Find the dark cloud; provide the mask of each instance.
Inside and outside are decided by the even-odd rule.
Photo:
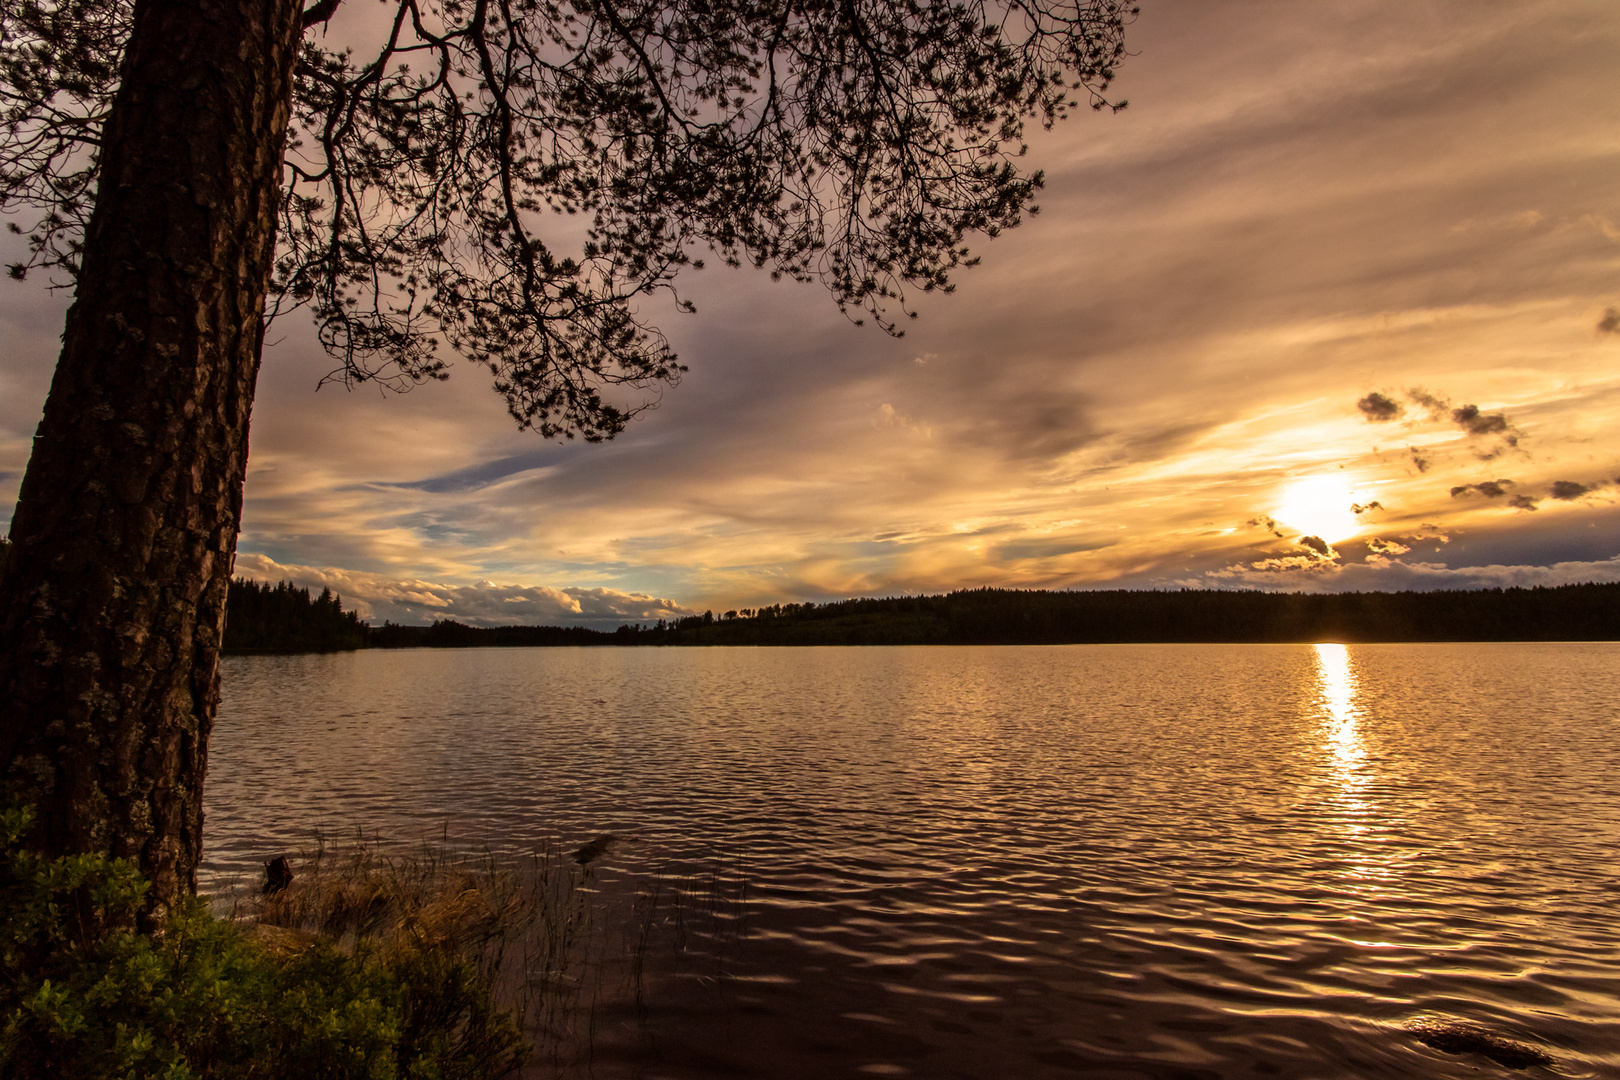
[[[1421,388],[1410,388],[1407,392],[1407,398],[1412,402],[1422,408],[1432,417],[1437,418],[1444,415],[1451,407],[1449,401],[1432,394]]]
[[[1517,447],[1522,434],[1512,424],[1504,412],[1486,413],[1472,403],[1453,408],[1449,400],[1419,388],[1412,388],[1407,391],[1408,399],[1424,410],[1431,419],[1447,420],[1463,430],[1472,438],[1501,440],[1495,449],[1476,455],[1482,460],[1492,460],[1509,449]],[[1427,460],[1418,466],[1421,471],[1426,471]]]
[[[1372,553],[1385,556],[1405,554],[1411,550],[1410,546],[1391,539],[1378,538],[1374,537],[1366,541],[1366,546]]]
[[[1246,521],[1247,526],[1264,528],[1280,539],[1284,535],[1275,519],[1266,514]]]
[[[1492,460],[1508,450],[1517,447],[1522,433],[1515,428],[1505,413],[1484,413],[1477,405],[1470,403],[1454,408],[1449,400],[1420,387],[1413,387],[1406,391],[1407,399],[1434,420],[1446,420],[1467,432],[1470,438],[1500,440],[1496,447],[1476,455],[1482,461]],[[1392,419],[1394,414],[1388,412],[1387,407],[1399,409],[1398,403],[1382,395],[1374,393],[1358,401],[1358,406],[1371,421]],[[1408,447],[1418,472],[1426,472],[1433,462],[1414,448]]]
[[[1597,330],[1602,333],[1620,333],[1620,309],[1608,308],[1597,325]]]
[[[1311,550],[1324,559],[1337,559],[1337,553],[1328,543],[1318,536],[1303,536],[1296,542],[1301,546]]]
[[[1350,508],[1353,514],[1359,515],[1374,510],[1380,510],[1384,509],[1380,501],[1374,500],[1365,504],[1352,504]]]
[[[1369,422],[1387,422],[1396,419],[1403,410],[1401,405],[1393,399],[1375,391],[1369,393],[1357,401],[1357,406]]]
[[[1561,501],[1576,501],[1607,486],[1608,482],[1602,480],[1589,484],[1566,480],[1557,480],[1551,484],[1548,493],[1551,498]],[[1476,492],[1488,498],[1499,498],[1507,495],[1506,487],[1515,486],[1512,480],[1501,479],[1454,487],[1450,491],[1452,497],[1465,496]],[[1533,510],[1538,500],[1526,495],[1520,495],[1511,500],[1511,505],[1524,510]],[[1615,481],[1620,484],[1620,477]]]
[[[1576,482],[1561,480],[1554,482],[1551,487],[1550,494],[1552,498],[1562,501],[1570,501],[1578,499],[1592,491],[1593,487]]]
[[[1472,436],[1480,437],[1491,436],[1500,436],[1511,445],[1517,445],[1517,432],[1512,427],[1504,413],[1484,414],[1475,404],[1467,404],[1450,412],[1451,421],[1465,430]]]
[[[1455,498],[1477,492],[1487,498],[1499,498],[1507,495],[1506,487],[1516,486],[1513,480],[1504,478],[1493,481],[1486,481],[1476,484],[1469,484],[1452,487],[1450,491],[1451,497]]]
[[[1615,485],[1620,485],[1620,475],[1612,479],[1600,478],[1589,484],[1566,480],[1557,480],[1550,485],[1549,494],[1553,499],[1563,501],[1575,501]]]

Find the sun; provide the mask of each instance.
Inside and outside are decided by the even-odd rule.
[[[1342,479],[1329,475],[1298,480],[1283,490],[1278,507],[1272,515],[1280,523],[1298,531],[1303,535],[1316,536],[1331,544],[1349,538],[1359,532],[1361,523],[1351,508],[1355,501],[1353,492]]]

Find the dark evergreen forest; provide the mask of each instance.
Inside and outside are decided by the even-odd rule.
[[[1288,594],[1229,591],[1083,591],[1059,592],[982,589],[940,595],[781,605],[689,617],[648,626],[624,626],[612,632],[556,627],[479,628],[448,620],[423,628],[388,624],[371,632],[372,646],[743,645],[1042,644],[1130,642],[1370,642],[1620,640],[1620,583],[1549,587],[1390,593]]]
[[[549,646],[574,646],[622,643],[621,639],[634,631],[624,627],[615,634],[582,627],[537,626],[507,626],[488,628],[475,627],[452,620],[440,620],[429,626],[408,626],[388,622],[370,631],[370,645],[381,648],[418,647]]]
[[[324,652],[365,648],[371,629],[352,611],[343,611],[339,598],[324,588],[318,597],[312,597],[309,591],[285,581],[274,586],[250,580],[234,579],[230,582],[223,649],[227,653],[259,653]]]

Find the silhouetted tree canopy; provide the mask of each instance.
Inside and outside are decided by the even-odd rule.
[[[343,379],[401,386],[445,375],[439,342],[488,367],[518,422],[550,435],[610,437],[642,406],[603,398],[608,387],[673,381],[682,369],[666,341],[633,305],[634,297],[665,288],[703,253],[828,286],[839,306],[893,329],[907,289],[949,289],[955,269],[974,260],[965,240],[1018,224],[1042,180],[1020,163],[1026,121],[1050,124],[1078,104],[1103,107],[1133,8],[1116,0],[923,2],[919,0],[633,0],[398,0],[354,10],[324,0],[307,10],[287,146],[272,294],[274,311],[308,306]],[[0,207],[35,207],[28,258],[10,268],[15,277],[39,267],[74,275],[97,174],[100,124],[118,85],[120,52],[132,22],[132,0],[8,0],[0,27]]]

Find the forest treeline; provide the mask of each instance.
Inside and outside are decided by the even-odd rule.
[[[824,604],[797,604],[685,618],[659,628],[619,634],[639,644],[791,645],[842,644],[1057,644],[1135,642],[1291,642],[1333,640],[1351,642],[1620,639],[1620,583],[1552,587],[1420,592],[1315,594],[1193,590],[1037,591],[982,589],[928,596],[849,600]]]
[[[226,653],[255,653],[324,652],[364,648],[370,643],[371,628],[360,620],[355,612],[343,610],[340,599],[326,588],[317,596],[286,581],[273,585],[233,577],[229,587],[223,649]]]
[[[1031,644],[1186,642],[1264,643],[1332,640],[1361,642],[1620,640],[1620,583],[1455,591],[1312,594],[1187,590],[1026,591],[985,588],[938,595],[775,605],[599,631],[581,627],[535,626],[476,627],[448,619],[425,626],[367,626],[327,591],[317,598],[286,583],[274,587],[238,581],[232,587],[225,646],[228,651],[314,651],[366,647],[794,645]]]

